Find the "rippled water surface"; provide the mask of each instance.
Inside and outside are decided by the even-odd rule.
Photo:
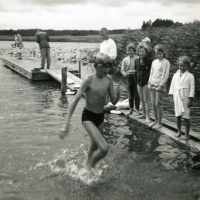
[[[84,172],[83,163],[86,158],[89,138],[81,123],[81,114],[84,104],[84,99],[81,99],[71,121],[70,133],[64,141],[59,139],[58,134],[60,128],[65,122],[67,112],[69,103],[73,100],[74,96],[62,96],[60,92],[60,85],[56,81],[36,82],[32,82],[17,74],[4,66],[0,63],[0,151],[0,200],[71,200],[75,199],[96,200],[94,199],[125,200],[191,200],[200,198],[200,177],[198,171],[188,169],[186,166],[191,156],[198,153],[196,149],[192,149],[177,143],[167,136],[151,131],[144,126],[135,121],[132,121],[124,116],[105,114],[105,131],[104,136],[111,147],[107,157],[97,165],[96,169],[85,177]],[[87,65],[82,67],[85,74],[92,73]],[[87,186],[92,182],[92,186]]]

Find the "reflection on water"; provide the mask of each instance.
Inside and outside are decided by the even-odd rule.
[[[48,199],[52,200],[79,199],[112,199],[116,200],[126,199],[157,200],[180,199],[184,200],[197,199],[200,197],[199,173],[186,167],[191,156],[199,153],[195,150],[177,143],[167,136],[151,131],[142,125],[135,121],[128,119],[124,116],[105,114],[105,128],[104,137],[111,147],[107,157],[101,162],[93,172],[89,173],[83,168],[83,163],[86,158],[89,138],[81,123],[81,115],[85,100],[81,100],[72,118],[68,137],[63,141],[59,139],[58,134],[60,127],[65,123],[68,106],[74,97],[61,95],[60,90],[60,84],[54,81],[48,82],[31,82],[5,67],[0,64],[0,92],[1,96],[0,101],[0,147],[1,151],[0,158],[0,200],[10,199],[21,200],[44,200]],[[94,182],[93,187],[87,186]],[[86,68],[85,74],[89,73]]]

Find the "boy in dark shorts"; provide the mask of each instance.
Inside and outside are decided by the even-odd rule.
[[[84,127],[87,131],[90,136],[90,145],[88,153],[88,157],[86,163],[86,165],[90,167],[94,167],[97,162],[104,157],[105,157],[109,149],[109,147],[102,135],[103,131],[104,121],[104,108],[106,97],[107,92],[109,92],[110,97],[112,104],[116,104],[120,97],[120,91],[118,87],[115,94],[112,77],[108,75],[110,68],[110,63],[111,61],[109,56],[103,53],[101,53],[96,56],[97,61],[95,65],[96,73],[88,76],[83,82],[74,100],[70,105],[67,117],[67,122],[65,126],[61,130],[60,138],[64,138],[67,135],[70,119],[81,97],[85,92],[85,107],[83,111],[82,118],[82,122]]]

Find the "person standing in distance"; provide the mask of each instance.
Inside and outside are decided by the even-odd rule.
[[[114,41],[110,38],[109,37],[109,31],[105,28],[101,28],[100,31],[100,35],[101,37],[104,41],[101,43],[100,48],[100,53],[103,53],[108,55],[111,59],[111,64],[112,62],[110,70],[108,74],[112,76],[110,77],[113,77],[113,75],[115,72],[115,60],[117,56],[117,47]],[[107,93],[106,100],[106,104],[109,103],[109,97]]]
[[[39,29],[37,29],[35,36],[35,41],[40,44],[39,45],[41,53],[41,69],[44,69],[45,65],[45,61],[47,57],[47,69],[51,68],[50,67],[51,62],[50,53],[50,48],[49,43],[50,39],[47,33],[45,32],[43,32]]]
[[[17,47],[18,55],[19,56],[18,59],[22,60],[22,53],[21,49],[25,47],[24,46],[23,44],[21,35],[16,31],[14,31],[15,39],[15,43]]]
[[[107,29],[105,28],[101,28],[100,31],[100,35],[104,41],[101,43],[100,48],[100,53],[104,53],[108,55],[111,59],[113,62],[116,59],[117,55],[117,48],[115,42],[110,38],[109,37],[109,33]]]

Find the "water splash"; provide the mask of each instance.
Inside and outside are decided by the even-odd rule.
[[[87,149],[88,149],[87,145],[83,144],[80,145],[80,146],[74,149],[62,149],[62,153],[60,154],[55,154],[53,158],[53,159],[46,163],[38,162],[34,168],[30,168],[30,170],[36,170],[43,167],[48,166],[53,174],[68,176],[72,178],[74,180],[79,180],[83,182],[83,183],[87,185],[92,186],[99,182],[103,177],[103,174],[104,170],[108,168],[108,166],[103,160],[98,163],[95,168],[89,168],[85,166],[85,161],[87,157]]]

